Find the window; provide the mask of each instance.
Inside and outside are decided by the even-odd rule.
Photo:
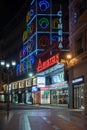
[[[86,48],[85,35],[85,33],[83,31],[79,36],[77,39],[76,37],[75,44],[76,55],[78,55],[84,52]]]

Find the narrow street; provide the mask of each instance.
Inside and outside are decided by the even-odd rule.
[[[23,109],[13,109],[8,112],[4,110],[0,110],[0,130],[87,130],[87,118],[86,118],[83,116],[81,111],[73,111],[66,108],[48,108],[44,107],[40,108],[40,107],[34,109],[34,107],[29,109],[27,108],[26,110],[23,106]]]

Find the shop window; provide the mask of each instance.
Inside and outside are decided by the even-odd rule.
[[[46,85],[48,85],[52,84],[52,80],[50,76],[47,76],[46,79]]]

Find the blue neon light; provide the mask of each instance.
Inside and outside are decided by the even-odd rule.
[[[34,56],[31,56],[30,59],[30,63],[31,65],[35,63],[35,59]]]
[[[31,91],[33,92],[37,92],[38,91],[38,87],[37,86],[33,86]]]
[[[43,0],[39,2],[39,6],[41,11],[43,12],[47,10],[48,9],[50,5],[49,2],[45,1],[47,0]]]
[[[27,69],[27,65],[25,61],[23,65],[24,65],[24,71],[28,70]]]
[[[52,41],[54,42],[58,41],[58,35],[54,36],[52,36]]]
[[[34,14],[34,9],[30,9],[30,16],[32,17]]]
[[[27,53],[26,46],[23,46],[23,55],[24,57]]]

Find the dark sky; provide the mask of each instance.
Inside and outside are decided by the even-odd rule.
[[[23,4],[24,4],[26,0],[0,0],[0,29],[1,29],[11,21],[14,17],[20,10],[23,6]]]

